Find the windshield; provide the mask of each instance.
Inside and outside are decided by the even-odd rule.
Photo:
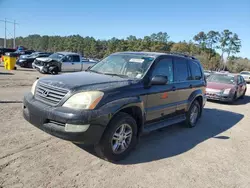
[[[139,79],[143,77],[147,70],[154,60],[154,58],[152,57],[132,54],[118,54],[116,55],[111,55],[101,61],[93,66],[89,71],[96,72],[104,74],[109,74],[121,76],[125,76],[131,78],[135,78]]]
[[[37,52],[31,54],[27,57],[33,58],[36,58],[39,54],[40,53],[35,53]]]
[[[241,74],[248,75],[250,75],[250,72],[241,72]]]
[[[235,84],[235,79],[233,75],[232,76],[228,75],[218,75],[214,74],[216,75],[212,75],[206,79],[208,80],[206,81],[211,82],[221,83],[228,84]]]
[[[51,55],[48,57],[52,59],[59,60],[61,59],[65,56],[63,54],[55,53]]]

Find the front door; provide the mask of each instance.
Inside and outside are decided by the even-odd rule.
[[[238,86],[237,89],[238,87],[237,96],[238,97],[239,97],[243,95],[246,88],[244,80],[242,77],[243,76],[237,76],[238,78],[237,82]]]
[[[172,57],[166,57],[162,59],[161,59],[152,67],[153,69],[151,76],[151,79],[153,76],[160,75],[167,76],[169,81],[166,85],[154,85],[149,88],[148,91],[146,107],[146,124],[153,123],[153,122],[165,119],[174,115],[176,111],[176,102],[177,102],[175,86],[173,82],[173,62]]]
[[[82,62],[79,55],[72,55],[73,61],[74,72],[75,71],[81,71],[82,69]]]
[[[62,59],[62,63],[61,68],[62,72],[69,72],[74,71],[74,66],[73,57],[71,55],[67,55]]]

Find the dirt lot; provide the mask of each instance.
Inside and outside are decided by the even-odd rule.
[[[185,128],[181,125],[172,126],[143,137],[138,146],[132,153],[129,158],[119,164],[113,164],[102,160],[87,152],[87,150],[72,143],[58,139],[42,132],[25,121],[22,117],[22,100],[24,93],[29,91],[34,80],[41,75],[35,71],[24,69],[8,72],[0,66],[0,112],[1,116],[0,131],[0,188],[5,187],[13,188],[20,187],[102,187],[116,188],[121,187],[155,187],[160,188],[183,187],[198,188],[203,187],[250,188],[250,91],[244,100],[239,100],[235,105],[230,105],[208,102],[198,126],[192,129]]]

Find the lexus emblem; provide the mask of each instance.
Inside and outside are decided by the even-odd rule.
[[[49,95],[49,91],[45,90],[42,92],[42,94],[45,98],[46,97]]]

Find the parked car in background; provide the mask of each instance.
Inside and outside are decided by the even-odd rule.
[[[34,50],[23,50],[19,51],[21,50],[17,50],[13,53],[15,53],[20,56],[23,55],[29,55],[35,52]]]
[[[31,92],[24,97],[23,108],[23,114],[25,119],[35,126],[42,130],[60,138],[75,142],[93,145],[100,156],[111,161],[116,161],[125,158],[135,146],[141,134],[162,128],[177,123],[184,122],[189,127],[194,127],[201,116],[206,101],[205,92],[206,82],[202,67],[199,61],[192,56],[149,52],[119,52],[111,55],[99,62],[86,71],[78,73],[56,75],[41,78],[33,84]],[[64,54],[58,53],[64,57],[70,53]]]
[[[83,66],[82,64],[83,68],[81,69],[86,70],[91,67],[97,63],[98,63],[98,61],[93,59],[82,58],[82,60]]]
[[[247,83],[250,83],[250,71],[243,71],[240,73],[244,79]]]
[[[16,64],[20,66],[20,67],[31,68],[32,68],[32,64],[36,58],[43,57],[47,57],[51,55],[51,53],[41,52],[35,52],[30,55],[21,55],[20,58],[17,59]]]
[[[239,98],[244,98],[247,88],[247,87],[246,83],[244,79],[241,75],[223,74],[212,74],[207,78],[207,82],[206,95],[208,99],[222,101],[231,103],[238,99]]]
[[[223,71],[221,71],[218,73],[225,74],[229,74],[231,72],[227,71],[221,70]]]
[[[0,48],[0,61],[3,61],[3,57],[1,56],[5,55],[5,53],[13,52],[17,51],[15,49],[7,48]]]
[[[55,53],[46,58],[36,58],[34,62],[32,63],[32,67],[38,70],[39,72],[44,73],[53,74],[57,74],[60,72],[71,72],[82,71],[86,70],[95,63],[92,63],[88,61],[83,61],[81,55],[71,52],[59,52]]]
[[[212,71],[208,70],[204,70],[204,74],[207,78],[208,77],[212,74]]]

